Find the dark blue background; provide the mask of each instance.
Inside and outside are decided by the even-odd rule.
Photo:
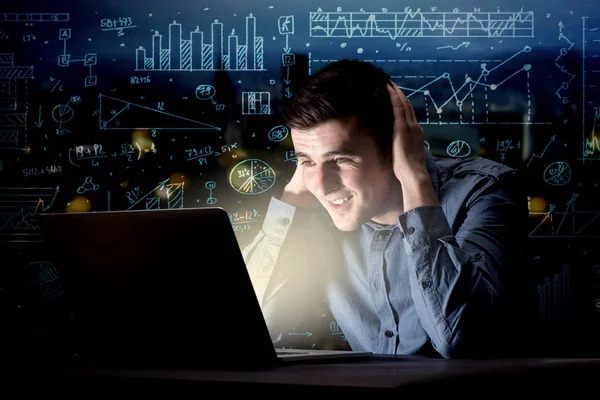
[[[37,343],[61,330],[55,321],[66,318],[60,304],[63,291],[55,268],[45,257],[34,215],[41,211],[64,212],[81,200],[93,211],[143,208],[156,187],[184,195],[170,206],[203,207],[215,204],[229,211],[241,246],[251,240],[259,228],[271,196],[280,192],[294,170],[290,137],[276,141],[268,134],[279,129],[282,96],[293,96],[294,82],[334,60],[351,57],[371,61],[388,72],[409,96],[424,127],[427,143],[434,154],[459,157],[484,156],[521,169],[526,177],[531,204],[530,231],[523,273],[536,297],[553,346],[552,350],[588,354],[596,352],[600,303],[600,233],[599,178],[600,146],[593,138],[599,98],[596,86],[600,80],[600,6],[588,0],[553,4],[547,1],[459,2],[372,2],[344,1],[325,7],[324,2],[254,1],[147,1],[67,2],[23,1],[0,5],[0,51],[2,55],[0,127],[0,229],[2,252],[0,283],[4,324],[0,323],[9,341],[24,337]],[[241,45],[246,39],[246,16],[256,17],[256,35],[263,38],[263,70],[136,71],[136,49],[142,46],[150,57],[154,32],[159,31],[166,46],[170,23],[181,23],[184,40],[197,27],[208,41],[212,21],[222,22],[225,39],[234,29]],[[426,37],[431,31],[418,29],[395,36],[370,37],[358,30],[336,37],[315,37],[308,17],[320,7],[334,19],[337,6],[362,18],[385,8],[403,18],[406,5],[430,23],[432,7],[451,20],[456,7],[459,13],[477,11],[498,19],[499,12],[533,12],[533,23],[523,22],[524,38],[507,33],[477,37],[448,30],[446,36]],[[230,173],[244,170],[237,164],[254,158],[267,164],[275,177],[269,190],[242,193],[230,184]],[[331,343],[315,342],[309,333],[316,327],[290,327],[290,347],[344,347],[343,335],[330,317],[323,317],[323,329],[330,332]],[[263,115],[244,114],[243,92],[269,92],[271,110]],[[68,21],[7,21],[3,14],[68,13]],[[107,154],[103,158],[77,160],[74,148],[94,149],[94,144]],[[277,23],[282,16],[294,16],[294,34],[280,34]],[[458,90],[467,75],[476,81],[484,68],[492,72],[471,90]],[[192,152],[209,147],[223,154],[209,156],[201,166]],[[130,129],[102,129],[100,120],[107,120],[118,111],[115,121]],[[200,99],[195,95],[198,85],[212,85],[211,99]],[[102,30],[107,20],[117,20],[129,28]],[[224,337],[243,342],[243,334],[231,333],[223,326]],[[293,66],[282,67],[282,54],[294,55]],[[145,140],[132,135],[136,127],[150,127],[157,131],[142,130]],[[96,63],[85,67],[84,57],[96,54]],[[61,29],[70,29],[70,39],[59,39]],[[69,53],[68,65],[59,66],[59,58]],[[217,129],[173,129],[207,125]],[[431,96],[414,91],[427,85]],[[464,98],[462,111],[455,105],[458,98]],[[142,146],[124,155],[136,142]],[[432,103],[443,105],[438,115]],[[163,208],[170,204],[164,199],[158,200]]]

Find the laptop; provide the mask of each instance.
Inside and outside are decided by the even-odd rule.
[[[227,212],[221,207],[40,214],[38,220],[60,278],[73,316],[69,351],[78,363],[178,368],[221,369],[261,369],[299,362],[328,362],[371,358],[372,352],[312,349],[276,349],[273,344]]]

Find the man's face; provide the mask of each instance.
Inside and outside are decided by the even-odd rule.
[[[399,183],[393,173],[390,160],[384,160],[380,154],[373,138],[356,128],[352,120],[331,120],[309,130],[292,129],[291,134],[298,163],[301,165],[304,182],[309,191],[319,200],[327,210],[337,228],[342,231],[351,231],[357,229],[361,224],[384,215],[388,210],[393,187]]]

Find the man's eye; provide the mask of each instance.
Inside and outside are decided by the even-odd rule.
[[[349,159],[343,158],[339,158],[335,159],[335,161],[337,164],[342,164],[350,161]]]
[[[305,166],[310,164],[311,162],[307,160],[304,160],[299,163],[304,166]]]

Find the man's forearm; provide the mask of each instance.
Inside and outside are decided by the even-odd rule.
[[[427,171],[416,171],[406,175],[401,181],[403,196],[403,210],[405,213],[408,211],[418,207],[436,205],[440,203],[435,192],[429,175]]]

